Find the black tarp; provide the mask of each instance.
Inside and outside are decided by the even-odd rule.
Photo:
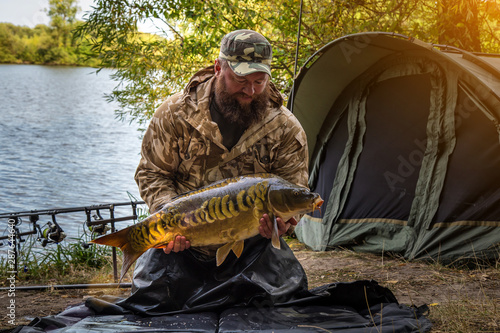
[[[344,332],[348,333],[387,332],[429,332],[432,323],[423,315],[427,307],[417,308],[399,304],[389,290],[380,286],[374,281],[357,281],[350,283],[335,283],[311,290],[311,298],[278,306],[242,307],[232,307],[218,311],[192,312],[155,316],[147,316],[135,314],[125,311],[121,313],[120,308],[116,306],[116,299],[107,296],[102,299],[89,298],[86,303],[72,307],[57,315],[34,319],[29,325],[16,328],[13,332],[20,333],[49,332],[59,333],[116,332],[276,332]],[[114,312],[115,314],[98,315],[99,311]]]
[[[285,242],[281,240],[282,250],[273,249],[269,240],[257,236],[245,242],[245,249],[239,259],[231,254],[221,266],[217,267],[213,259],[206,260],[188,250],[166,256],[161,250],[149,251],[136,266],[132,295],[126,298],[108,296],[87,299],[85,303],[69,309],[57,315],[35,319],[30,325],[17,328],[15,332],[77,332],[250,332],[254,331],[283,332],[287,331],[302,332],[328,331],[333,332],[369,332],[383,328],[396,332],[427,332],[431,325],[421,309],[398,304],[397,300],[389,289],[378,285],[375,281],[357,281],[349,283],[335,283],[309,290],[304,270]]]
[[[208,258],[194,251],[189,250],[165,255],[162,250],[152,249],[145,253],[137,262],[134,274],[132,295],[117,304],[128,310],[149,315],[163,315],[187,310],[200,312],[224,307],[243,306],[267,303],[278,304],[300,299],[308,295],[306,274],[285,241],[281,239],[281,249],[277,250],[272,247],[270,241],[259,235],[246,240],[243,252],[239,259],[231,252],[222,265],[217,266],[214,258]]]

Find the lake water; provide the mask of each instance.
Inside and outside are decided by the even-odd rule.
[[[60,67],[25,65],[0,65],[0,213],[85,206],[106,203],[126,202],[131,200],[128,193],[140,201],[136,184],[133,178],[139,159],[141,139],[135,126],[115,119],[114,110],[116,106],[106,102],[102,94],[111,92],[116,83],[110,79],[111,70],[104,70],[95,75],[95,69],[78,67]],[[57,220],[68,234],[74,233],[80,227],[61,218]],[[0,236],[4,231],[6,221],[0,220]]]

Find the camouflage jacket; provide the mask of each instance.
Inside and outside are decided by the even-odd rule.
[[[157,210],[177,195],[200,187],[224,178],[261,172],[270,172],[298,185],[307,186],[308,180],[308,153],[305,133],[295,116],[282,105],[283,99],[273,84],[271,102],[262,121],[249,127],[243,134],[239,141],[229,152],[223,144],[222,136],[216,123],[211,120],[209,107],[215,81],[213,66],[202,70],[194,75],[184,90],[168,98],[156,111],[143,138],[141,157],[135,176],[141,196],[149,207],[151,213]]]

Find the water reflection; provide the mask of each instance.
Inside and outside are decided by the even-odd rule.
[[[22,65],[0,65],[0,178],[1,188],[0,213],[31,210],[81,206],[103,203],[130,201],[128,193],[139,199],[133,175],[139,159],[140,147],[139,133],[133,126],[116,120],[113,111],[115,107],[104,100],[103,93],[110,93],[115,83],[109,78],[110,70],[103,70],[96,76],[94,69],[78,67],[57,67]],[[68,225],[64,228],[76,230],[82,226]]]

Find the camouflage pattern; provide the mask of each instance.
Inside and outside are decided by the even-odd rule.
[[[211,120],[209,105],[215,81],[213,65],[195,74],[184,90],[168,98],[156,111],[144,136],[142,145],[141,158],[135,177],[141,196],[150,208],[150,212],[155,212],[177,195],[196,189],[222,179],[263,172],[273,173],[292,183],[306,187],[308,183],[308,153],[305,133],[295,116],[283,106],[282,96],[271,82],[271,101],[262,121],[249,127],[243,134],[238,143],[229,151],[223,144],[222,136],[216,123]]]
[[[229,65],[237,75],[242,76],[257,72],[264,72],[271,76],[271,72],[270,67],[272,59],[272,46],[264,36],[252,30],[236,30],[224,36],[221,43],[219,58],[227,60]]]

